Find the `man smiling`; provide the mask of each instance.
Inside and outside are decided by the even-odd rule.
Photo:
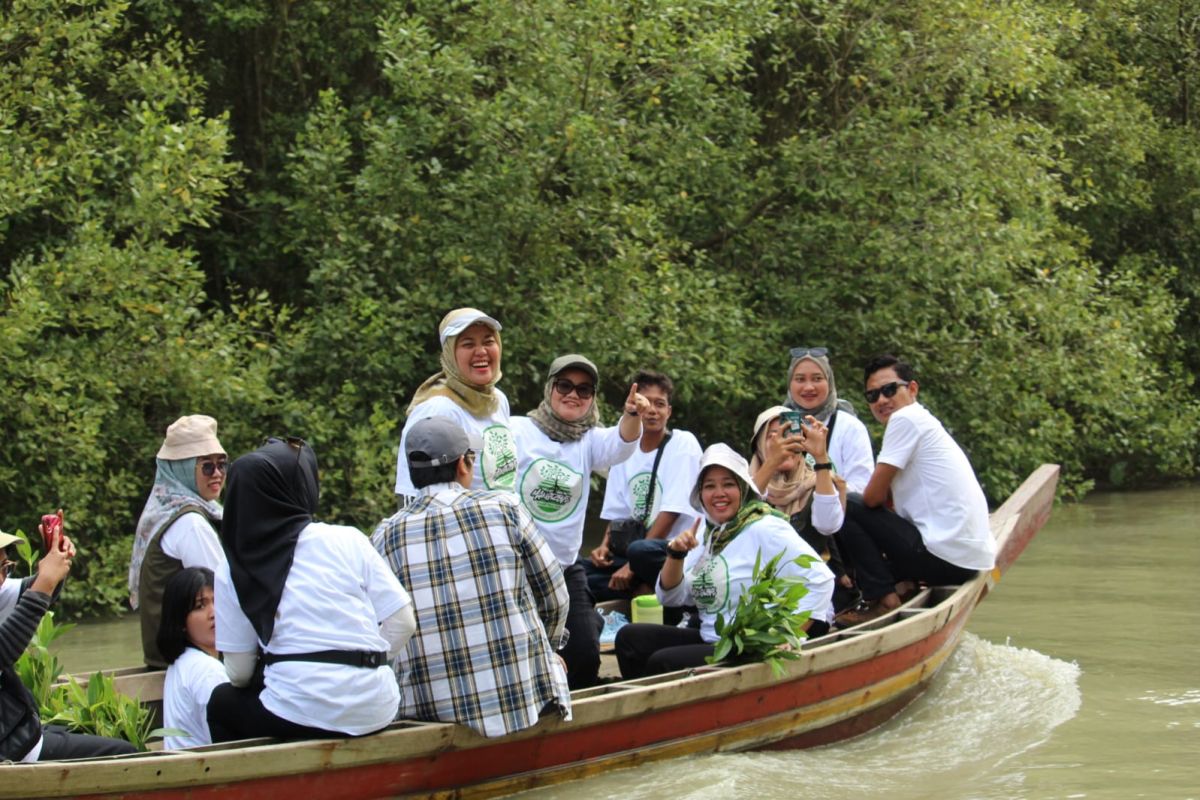
[[[871,619],[897,607],[919,582],[931,584],[957,584],[994,565],[994,543],[990,532],[986,500],[966,455],[941,424],[917,399],[919,385],[912,367],[894,356],[884,355],[872,359],[865,368],[866,399],[875,418],[886,427],[877,464],[859,503],[849,502],[847,512],[860,524],[839,542],[856,568],[856,581],[868,606],[840,614],[837,623],[843,627]],[[886,508],[889,497],[895,510]]]

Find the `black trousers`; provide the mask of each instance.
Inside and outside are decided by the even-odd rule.
[[[604,601],[618,599],[630,599],[634,593],[630,591],[620,591],[609,588],[609,580],[614,572],[628,563],[633,574],[635,585],[640,583],[653,587],[657,581],[658,575],[667,557],[667,541],[663,539],[638,539],[629,544],[626,558],[613,556],[611,567],[596,567],[589,558],[580,558],[576,563],[585,569],[589,588],[595,601]]]
[[[126,754],[137,752],[136,748],[126,740],[69,732],[66,728],[55,725],[43,727],[43,744],[38,761],[46,761]]]
[[[221,684],[214,689],[210,698],[206,714],[213,743],[256,737],[273,737],[283,739],[350,738],[345,733],[300,725],[277,716],[264,707],[260,698],[262,683],[256,680],[246,687],[238,688],[229,683]]]
[[[919,530],[910,521],[883,507],[868,508],[857,494],[848,496],[847,515],[855,524],[844,526],[838,535],[840,545],[854,569],[856,583],[866,600],[873,601],[893,592],[898,581],[911,580],[936,585],[960,584],[973,578],[978,572],[954,565],[927,551]]]
[[[615,643],[615,650],[621,675],[625,679],[654,675],[706,664],[705,658],[713,654],[716,645],[703,642],[699,629],[693,628],[682,628],[666,625],[638,623],[624,626],[618,631]]]
[[[594,600],[588,584],[588,576],[580,561],[563,569],[570,602],[566,623],[569,635],[566,647],[559,652],[566,663],[569,686],[572,690],[589,687],[597,682],[600,663],[600,652],[599,637],[604,623],[594,608]]]

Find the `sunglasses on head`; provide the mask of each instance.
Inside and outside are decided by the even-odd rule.
[[[561,395],[565,397],[574,391],[580,399],[588,399],[594,396],[595,390],[594,385],[586,383],[576,384],[565,378],[558,378],[553,383],[553,388]]]
[[[875,389],[866,390],[864,394],[868,404],[875,404],[881,395],[886,398],[892,398],[900,387],[908,387],[910,384],[906,381],[893,381]]]
[[[809,356],[818,357],[824,357],[828,355],[828,349],[824,347],[792,347],[789,352],[790,356],[793,360]]]
[[[227,460],[220,460],[218,461],[210,461],[202,462],[200,466],[203,476],[208,477],[213,477],[218,470],[223,474],[228,475],[228,469],[229,465]]]

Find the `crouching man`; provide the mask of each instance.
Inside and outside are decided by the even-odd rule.
[[[471,490],[474,462],[482,443],[449,418],[433,417],[416,422],[406,435],[405,454],[418,499],[378,525],[371,540],[412,596],[417,618],[416,631],[395,664],[401,693],[399,718],[461,723],[490,738],[534,726],[543,710],[555,707],[563,719],[570,719],[570,699],[565,668],[555,652],[563,636],[569,603],[567,589],[557,560],[514,493]]]

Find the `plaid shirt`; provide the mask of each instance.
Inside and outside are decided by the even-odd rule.
[[[550,644],[562,639],[569,601],[560,566],[514,494],[468,490],[456,484],[438,484],[425,489],[419,499],[378,526],[370,539],[412,596],[418,626],[396,664],[401,696],[399,718],[462,723],[487,736],[498,736],[533,726],[546,704],[556,701],[564,718],[570,719],[570,699],[565,673]]]

